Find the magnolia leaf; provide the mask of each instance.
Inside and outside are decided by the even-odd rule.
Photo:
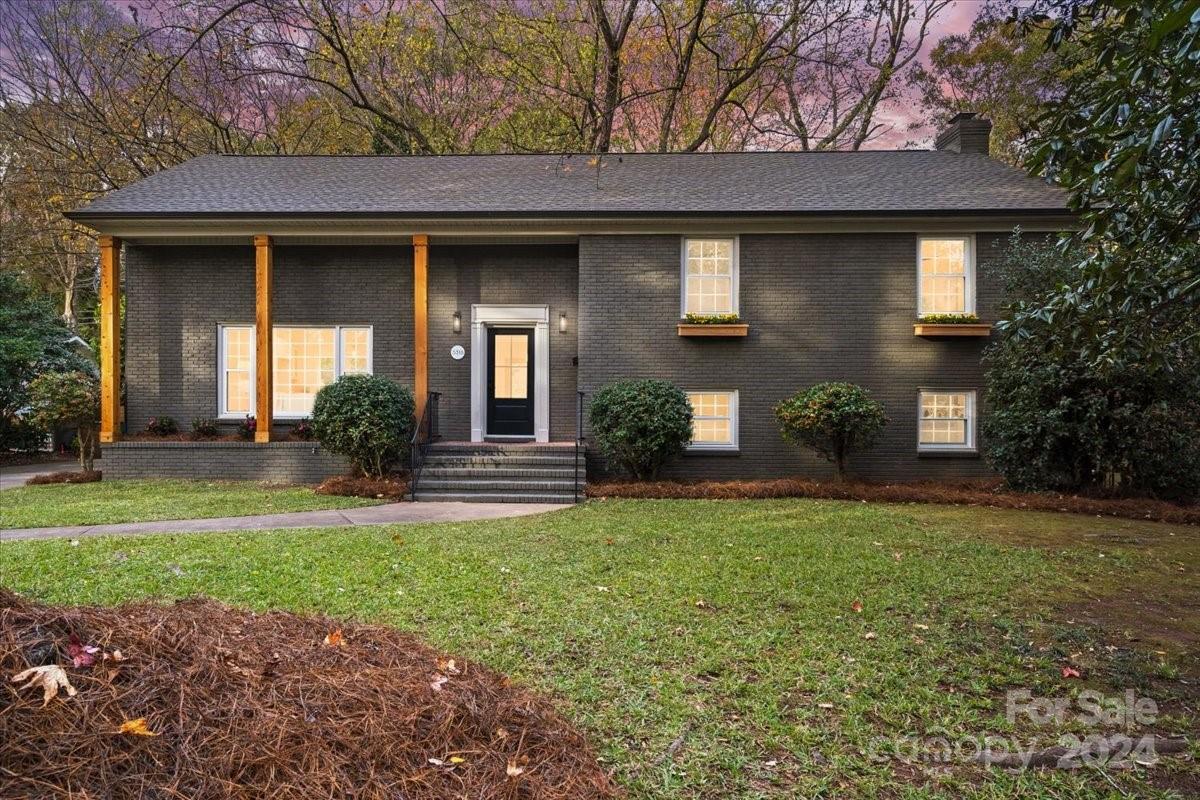
[[[19,688],[23,690],[37,686],[41,686],[44,694],[43,707],[47,705],[51,699],[57,695],[60,689],[65,689],[69,697],[75,696],[77,692],[70,682],[64,670],[59,665],[46,665],[28,669],[14,676],[10,680],[15,683],[28,679],[27,683]]]
[[[150,730],[144,717],[125,721],[118,729],[119,734],[143,736],[157,736],[158,734]]]

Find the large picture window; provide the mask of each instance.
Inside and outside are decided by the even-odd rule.
[[[738,313],[738,241],[734,238],[709,239],[683,238],[683,283],[682,315],[692,314],[709,315]]]
[[[975,391],[963,391],[923,390],[919,393],[918,444],[920,450],[973,450],[975,446],[974,436],[975,416]]]
[[[692,406],[693,418],[692,423],[693,435],[689,450],[735,450],[738,446],[737,418],[738,414],[738,393],[734,391],[725,391],[713,392],[688,392],[688,399]]]
[[[959,313],[970,314],[975,312],[974,299],[974,274],[972,236],[950,236],[946,237],[920,237],[918,241],[918,272],[919,286],[918,315]]]
[[[372,328],[365,326],[274,326],[272,343],[273,379],[273,415],[282,419],[301,418],[310,416],[317,391],[345,374],[368,374],[372,372]],[[221,327],[220,366],[220,417],[240,417],[255,412],[254,371],[255,355],[254,326],[225,325]]]

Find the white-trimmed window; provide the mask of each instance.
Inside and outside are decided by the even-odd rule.
[[[682,316],[689,314],[709,315],[738,313],[738,238],[695,238],[685,237],[682,241]]]
[[[918,238],[918,315],[939,314],[971,314],[975,312],[974,242],[972,235],[958,236],[923,236]]]
[[[687,393],[692,407],[693,417],[692,425],[693,437],[688,447],[692,450],[736,450],[738,446],[738,391],[700,391]]]
[[[346,374],[370,374],[372,370],[372,329],[368,326],[274,326],[272,345],[273,377],[273,415],[281,419],[303,418],[310,415],[316,394],[322,387]],[[220,329],[220,417],[239,418],[255,412],[254,372],[255,356],[255,326],[224,325]]]
[[[918,448],[923,451],[958,450],[975,450],[976,393],[971,391],[937,390],[931,389],[919,391],[918,424]]]
[[[221,326],[219,353],[219,416],[240,418],[254,413],[255,336],[253,326],[230,326]]]

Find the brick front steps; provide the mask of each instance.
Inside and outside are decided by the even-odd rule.
[[[445,442],[432,445],[419,478],[415,500],[422,501],[572,503],[583,499],[585,486],[585,456],[582,447],[579,452],[579,483],[576,487],[575,448],[574,443],[517,444]]]

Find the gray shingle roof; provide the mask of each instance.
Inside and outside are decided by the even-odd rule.
[[[1067,209],[1063,192],[984,155],[933,151],[866,151],[854,153],[611,154],[592,167],[589,156],[523,155],[406,157],[311,156],[201,156],[111,193],[69,216],[82,220],[120,217],[257,215],[504,216],[544,216],[682,214],[776,214],[1063,213]]]

